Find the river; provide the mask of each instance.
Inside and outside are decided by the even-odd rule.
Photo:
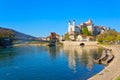
[[[97,64],[93,62],[94,58],[95,58],[101,55],[103,49],[99,47],[93,46],[79,47],[72,46],[62,47],[58,47],[32,46],[18,46],[20,47],[16,47],[7,49],[0,49],[0,80],[85,80],[91,77],[97,73],[104,69],[105,66],[101,64]]]

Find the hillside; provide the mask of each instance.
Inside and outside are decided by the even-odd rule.
[[[0,30],[9,30],[13,32],[15,37],[15,39],[22,39],[27,40],[32,39],[36,39],[36,37],[25,34],[12,29],[11,29],[0,27]]]

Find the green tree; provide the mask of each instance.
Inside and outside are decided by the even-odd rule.
[[[84,27],[82,30],[82,34],[86,35],[87,36],[91,35],[90,34],[90,32],[89,32],[87,27]]]
[[[118,34],[116,40],[119,40],[120,42],[120,34]]]
[[[117,40],[120,40],[120,36],[117,31],[114,30],[114,29],[110,29],[105,32],[97,36],[97,41],[100,42],[105,42],[109,43],[114,42]]]
[[[68,33],[66,33],[65,36],[65,40],[70,40]]]

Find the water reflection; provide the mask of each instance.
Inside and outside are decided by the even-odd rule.
[[[8,49],[0,49],[0,67],[3,67],[12,65],[13,59],[15,55],[14,56],[12,48]]]
[[[42,53],[47,51],[49,55],[49,58],[54,59],[55,59],[60,56],[60,53],[64,52],[67,57],[68,57],[68,61],[70,69],[74,69],[72,70],[76,71],[76,65],[84,66],[85,68],[87,65],[88,70],[92,70],[93,64],[93,59],[95,59],[95,58],[100,56],[102,52],[102,48],[99,48],[95,46],[82,47],[76,46],[78,47],[73,46],[61,47],[36,47],[30,46],[32,47],[25,46],[27,47],[19,47],[3,50],[2,48],[0,51],[0,61],[2,62],[4,59],[4,63],[5,61],[7,66],[10,62],[11,63],[15,56],[30,54],[36,53],[37,55],[38,53],[42,54]]]
[[[2,76],[3,80],[21,80],[21,76],[23,77],[22,80],[41,80],[39,79],[46,80],[62,80],[63,78],[66,80],[85,80],[90,77],[102,70],[105,67],[103,66],[94,64],[93,61],[93,59],[101,55],[102,51],[102,48],[94,47],[96,46],[82,47],[69,46],[65,47],[51,47],[45,46],[47,47],[41,46],[23,46],[19,47],[16,47],[8,49],[0,49],[0,79]]]
[[[48,46],[47,49],[49,56],[51,59],[55,59],[60,55],[60,51],[61,47],[53,47],[55,46],[51,47]]]
[[[99,48],[95,46],[88,46],[82,47],[76,46],[78,47],[74,46],[69,46],[62,48],[64,49],[64,53],[68,56],[69,67],[75,71],[76,73],[76,65],[79,64],[81,66],[87,67],[89,71],[91,71],[93,67],[93,59],[101,55],[102,49],[103,48]]]
[[[34,55],[35,57],[35,53],[37,56],[37,53],[39,57],[40,55],[38,54],[41,54],[42,57],[43,53],[45,55],[49,55],[49,59],[50,57],[53,61],[54,60],[58,57],[59,57],[61,49],[63,48],[59,47],[51,47],[45,46],[47,47],[41,46],[23,46],[21,47],[17,47],[5,49],[0,49],[0,67],[3,66],[12,66],[12,65],[16,59],[16,57],[20,57],[23,56],[23,57],[27,55],[27,56],[30,55]]]
[[[27,46],[23,46],[21,47],[17,47],[5,49],[0,49],[0,67],[11,66],[15,64],[17,59],[17,61],[19,61],[19,57],[21,57],[25,59],[24,57],[27,55],[36,54],[40,53],[40,54],[47,51],[47,48],[42,46],[41,47]]]
[[[93,64],[93,58],[99,57],[100,56],[102,52],[102,48],[101,48],[94,46],[82,47],[76,46],[78,47],[73,46],[61,47],[34,47],[30,46],[32,47],[20,47],[8,49],[0,49],[0,60],[4,60],[4,58],[13,58],[14,56],[22,54],[22,55],[27,53],[28,54],[33,53],[31,54],[36,53],[42,52],[41,53],[45,51],[48,51],[49,56],[50,55],[49,57],[53,58],[57,58],[57,56],[59,56],[61,51],[63,51],[68,57],[69,64],[71,67],[75,67],[76,63],[76,61],[79,61],[81,65],[85,66],[89,64]]]

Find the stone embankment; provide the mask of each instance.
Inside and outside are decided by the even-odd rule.
[[[120,76],[120,46],[116,45],[112,45],[114,46],[102,46],[106,48],[112,49],[112,54],[113,52],[114,57],[113,61],[107,66],[106,65],[105,69],[102,70],[102,71],[90,78],[87,80],[116,80],[116,78]]]
[[[82,44],[89,46],[97,45],[98,42],[87,42],[75,41],[63,41],[64,46],[80,46]]]
[[[13,47],[22,46],[47,46],[48,44],[49,43],[45,43],[43,44],[14,44]]]

